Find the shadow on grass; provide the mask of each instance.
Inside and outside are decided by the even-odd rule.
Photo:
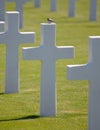
[[[0,93],[0,95],[4,95],[4,93]]]
[[[17,118],[7,119],[0,119],[0,122],[13,121],[27,120],[33,120],[39,118],[44,118],[38,115],[30,115],[28,116],[21,117]],[[73,118],[77,118],[75,117],[79,118],[83,117],[87,117],[87,113],[64,113],[55,118],[64,118],[62,119],[66,118],[64,119]]]
[[[10,121],[21,120],[27,120],[40,118],[40,116],[38,115],[29,115],[31,116],[26,116],[17,118],[7,119],[0,119],[0,122]]]

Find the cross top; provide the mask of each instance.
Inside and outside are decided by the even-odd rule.
[[[55,26],[56,24],[55,23],[47,24],[46,23],[43,23],[41,24],[41,30],[42,30],[42,33],[41,33],[41,45],[48,46],[49,45],[49,47],[55,46],[57,44],[55,43],[55,33],[57,33],[55,32]],[[52,31],[52,35],[49,35],[49,34]],[[46,29],[47,27],[48,29]],[[52,28],[51,28],[52,25]],[[45,36],[46,33],[46,36]],[[48,30],[50,30],[48,31]],[[50,32],[49,31],[50,31]],[[47,36],[47,37],[46,37]]]
[[[89,48],[90,46],[89,51],[89,62],[93,61],[92,62],[94,61],[94,65],[97,61],[98,64],[100,64],[99,60],[97,59],[99,59],[100,47],[100,36],[90,36],[89,39]]]
[[[97,67],[99,70],[100,65],[100,61],[97,59],[99,59],[100,47],[100,43],[99,45],[100,41],[100,37],[98,36],[90,36],[89,39],[89,62],[87,64],[77,65],[69,65],[68,67],[68,71],[67,69],[68,74],[67,76],[70,80],[70,78],[73,79],[81,79],[79,80],[83,79],[86,80],[84,79],[89,80],[94,80],[94,77],[97,77],[97,74],[100,75],[99,71],[97,71]],[[98,77],[100,77],[99,75]],[[97,81],[97,78],[96,79]]]
[[[31,36],[29,40],[32,41],[33,40],[32,35],[35,33],[25,32],[21,32],[23,33],[19,32],[19,13],[17,12],[7,12],[6,15],[6,32],[1,33],[0,40],[1,41],[3,42],[1,43],[12,44],[13,46],[13,43],[18,44],[23,43],[21,42],[26,42],[27,40],[26,39],[30,36],[27,36],[31,34]],[[16,39],[17,37],[17,41]],[[19,42],[20,39],[20,43]],[[24,38],[21,38],[22,37]]]
[[[37,47],[33,48],[35,47],[29,48],[23,48],[23,57],[28,57],[26,58],[25,59],[29,58],[27,59],[37,59],[41,60],[45,58],[46,57],[48,58],[45,60],[48,60],[51,56],[54,60],[54,56],[57,59],[61,58],[59,59],[69,58],[72,54],[73,56],[73,48],[72,46],[66,47],[68,46],[61,46],[57,47],[56,44],[56,37],[55,39],[56,31],[55,33],[56,29],[55,31],[56,24],[54,23],[49,24],[47,23],[41,23],[41,43],[40,47]],[[28,56],[25,56],[26,55]]]
[[[11,34],[11,38],[12,37],[14,33],[19,33],[19,16],[17,12],[7,12],[6,23],[6,29],[8,33],[8,30]],[[15,14],[15,15],[14,16],[14,14]],[[16,22],[15,23],[15,21],[16,21]]]

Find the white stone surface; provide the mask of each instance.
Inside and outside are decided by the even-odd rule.
[[[70,17],[74,17],[75,15],[75,8],[76,0],[69,0],[68,3],[68,16]]]
[[[41,3],[41,0],[34,0],[34,5],[36,8],[40,7]]]
[[[6,15],[6,31],[1,33],[0,34],[0,43],[5,43],[7,45],[6,52],[6,72],[5,79],[6,77],[5,84],[5,93],[11,93],[18,92],[19,90],[19,78],[20,80],[19,70],[18,49],[19,44],[24,43],[31,43],[29,42],[33,43],[35,39],[34,34],[34,32],[19,32],[19,13],[17,12],[7,12]]]
[[[0,22],[0,32],[4,32],[5,26],[5,22],[1,21]]]
[[[56,11],[57,9],[57,0],[51,0],[51,4],[50,6],[51,10],[50,8],[51,11]]]
[[[100,109],[100,36],[90,36],[89,39],[89,62],[87,64],[79,65],[68,65],[67,68],[67,78],[71,80],[88,80],[89,82],[89,98],[88,105],[89,103],[88,108],[88,130],[99,130],[100,128],[100,111],[99,113]]]
[[[96,21],[97,17],[97,0],[90,0],[90,21]]]
[[[56,46],[56,24],[54,23],[49,24],[47,23],[41,23],[41,45],[39,47],[23,48],[23,52],[22,50],[23,55],[23,59],[26,60],[41,60],[41,80],[40,97],[40,115],[43,116],[55,116],[56,114],[56,95],[56,60],[59,59],[73,58],[74,52],[74,48],[71,46]]]

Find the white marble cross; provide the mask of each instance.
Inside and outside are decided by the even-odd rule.
[[[57,0],[51,0],[51,4],[50,8],[52,8],[50,10],[52,11],[56,11],[57,9]]]
[[[99,130],[100,128],[100,36],[90,36],[89,39],[89,62],[87,64],[79,65],[68,65],[67,68],[67,78],[71,80],[89,80],[89,98],[88,105],[89,103],[88,110],[88,130]]]
[[[90,0],[90,21],[95,21],[97,18],[97,0]]]
[[[68,9],[68,16],[70,17],[74,17],[75,15],[75,8],[76,0],[69,0]]]
[[[18,48],[19,44],[24,43],[31,43],[29,42],[33,43],[35,39],[34,34],[34,32],[19,32],[19,13],[17,12],[7,12],[6,15],[6,31],[1,33],[0,34],[0,42],[1,44],[4,43],[7,45],[6,52],[6,72],[5,89],[5,93],[11,93],[18,92],[19,90],[19,78],[20,80],[19,73],[19,69],[18,52]]]
[[[34,5],[36,8],[40,7],[41,1],[42,0],[34,0]]]
[[[23,55],[23,59],[26,60],[41,60],[41,80],[40,97],[40,115],[43,116],[55,116],[56,114],[56,85],[55,87],[56,81],[56,72],[55,74],[56,68],[55,70],[56,64],[56,60],[59,59],[73,58],[74,52],[74,48],[71,46],[56,46],[55,43],[56,37],[55,39],[56,31],[56,24],[54,23],[49,24],[47,23],[41,23],[41,45],[39,47],[23,48],[23,52],[22,50]]]

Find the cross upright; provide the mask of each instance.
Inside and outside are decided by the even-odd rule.
[[[11,93],[18,92],[19,90],[19,71],[18,67],[19,69],[18,54],[18,48],[19,44],[24,43],[31,43],[29,42],[33,43],[35,39],[34,32],[19,32],[19,13],[17,12],[7,12],[6,15],[6,31],[1,33],[0,34],[0,43],[5,43],[7,45],[6,52],[6,74],[5,89],[5,93]]]
[[[97,0],[90,0],[90,21],[95,21],[97,18]]]
[[[99,130],[100,128],[100,36],[90,36],[89,39],[89,62],[87,64],[77,65],[68,65],[67,68],[67,78],[71,80],[88,80],[89,82],[89,98],[88,105],[89,103],[88,110],[88,130]]]
[[[42,0],[34,0],[34,5],[36,8],[40,7],[41,1]]]
[[[56,9],[57,7],[57,0],[51,0],[51,9],[49,10],[54,11],[58,10]]]
[[[76,0],[69,0],[68,9],[68,16],[70,17],[74,17],[75,15],[75,8]]]
[[[55,72],[56,60],[58,59],[73,58],[74,52],[74,48],[71,46],[58,46],[58,48],[55,44],[55,36],[56,24],[54,23],[49,24],[47,23],[41,23],[41,45],[39,47],[23,48],[23,52],[22,50],[23,55],[23,59],[26,60],[41,60],[41,79],[40,96],[40,115],[43,116],[55,116],[56,114],[56,88],[55,83],[56,79]]]
[[[0,0],[0,21],[5,21],[5,1],[7,0]]]

